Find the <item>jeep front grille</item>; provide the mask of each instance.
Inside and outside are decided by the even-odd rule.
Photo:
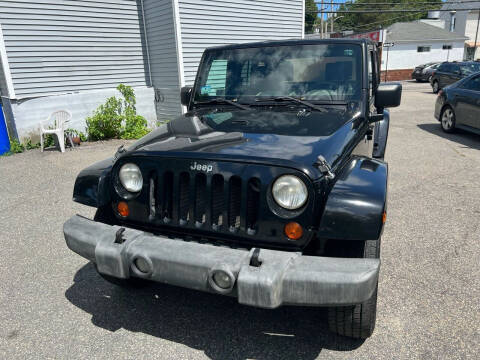
[[[226,177],[221,174],[210,174],[166,171],[160,174],[153,173],[149,180],[149,220],[159,220],[170,226],[179,226],[214,231],[236,233],[244,230],[248,235],[254,235],[258,229],[258,224],[261,184],[259,178],[252,178],[244,180],[237,176]]]

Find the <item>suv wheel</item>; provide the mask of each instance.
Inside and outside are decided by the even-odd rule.
[[[443,110],[441,116],[441,124],[442,128],[445,132],[450,133],[454,132],[455,128],[455,115],[453,110],[450,106],[446,106]]]
[[[377,299],[378,281],[377,286],[371,297],[363,303],[352,306],[336,307],[330,307],[328,310],[328,321],[330,330],[340,335],[355,338],[365,339],[371,336],[375,327],[376,317]],[[379,258],[380,254],[380,239],[378,240],[368,240],[364,242],[363,247],[359,248],[356,257],[367,258]]]
[[[432,90],[434,94],[437,94],[439,91],[440,90],[438,81],[436,80],[434,80],[432,86]]]

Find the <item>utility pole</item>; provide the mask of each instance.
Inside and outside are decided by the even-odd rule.
[[[476,34],[475,38],[474,49],[473,60],[475,60],[475,56],[477,48],[477,44],[478,34],[480,19],[480,9],[478,9],[478,14],[477,23]]]
[[[332,35],[333,31],[334,15],[332,12],[331,17],[331,27],[330,32]],[[331,9],[329,10],[333,11],[333,0],[331,0]]]
[[[321,0],[321,4],[320,19],[320,38],[324,39],[323,38],[323,31],[324,33],[323,24],[323,16],[324,4],[324,0]]]

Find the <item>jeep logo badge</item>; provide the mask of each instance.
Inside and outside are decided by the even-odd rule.
[[[199,164],[201,163],[194,162],[190,167],[191,170],[202,171],[209,173],[209,172],[213,171],[213,165]]]

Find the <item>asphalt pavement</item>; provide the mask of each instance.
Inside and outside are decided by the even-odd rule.
[[[235,299],[158,284],[138,291],[120,289],[98,277],[92,265],[66,248],[62,230],[62,223],[75,213],[93,217],[94,209],[71,202],[74,179],[81,169],[96,161],[112,155],[122,141],[83,145],[78,149],[64,153],[36,150],[0,159],[0,359],[216,359],[478,359],[480,343],[480,136],[466,133],[444,134],[433,116],[435,98],[428,85],[406,82],[401,107],[392,110],[390,134],[386,159],[389,164],[389,197],[388,218],[382,241],[382,266],[380,279],[377,324],[374,335],[365,341],[352,340],[329,334],[325,320],[325,313],[322,309],[286,307],[275,310],[262,310],[239,305]]]

